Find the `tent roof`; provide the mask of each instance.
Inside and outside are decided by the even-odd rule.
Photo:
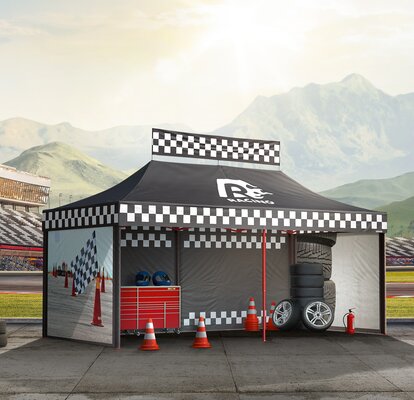
[[[325,198],[307,189],[279,171],[239,168],[220,165],[206,165],[151,161],[136,173],[117,185],[103,192],[80,201],[52,210],[45,211],[44,222],[44,229],[63,229],[118,224],[122,226],[163,226],[172,227],[258,229],[263,228],[286,231],[329,231],[342,232],[370,231],[385,232],[387,228],[386,214],[367,210]]]
[[[249,208],[267,208],[306,210],[367,212],[367,210],[329,199],[311,191],[298,183],[280,171],[241,168],[218,165],[206,165],[151,161],[138,171],[119,184],[98,194],[60,208],[86,207],[100,204],[123,203],[183,205],[201,207],[220,207],[241,206]],[[243,190],[244,183],[249,184],[249,188],[256,187],[267,193],[263,195],[257,194],[258,199],[253,198]],[[220,181],[227,184],[225,191],[226,197],[220,197],[218,186]]]

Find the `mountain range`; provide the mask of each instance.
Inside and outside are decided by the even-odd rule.
[[[12,158],[16,157],[26,149],[47,144],[53,142],[65,143],[118,170],[129,170],[138,168],[150,160],[151,156],[151,126],[120,126],[98,131],[88,131],[73,126],[67,122],[51,125],[41,123],[22,118],[11,118],[0,123],[0,163],[4,163]],[[185,131],[191,129],[186,126],[178,124],[159,124],[159,128]]]
[[[388,178],[414,170],[414,93],[391,96],[375,87],[361,75],[351,74],[339,82],[320,85],[313,83],[301,88],[294,88],[288,92],[269,97],[259,96],[238,116],[230,123],[210,133],[219,135],[281,140],[281,169],[298,181],[317,191],[323,190],[361,179]],[[73,146],[117,170],[131,170],[145,164],[150,158],[150,126],[121,126],[99,131],[86,131],[66,123],[48,125],[20,118],[13,118],[0,123],[0,162],[4,162],[18,155],[29,147],[47,144],[52,141],[64,142]],[[172,125],[164,124],[157,127],[185,131],[192,131],[187,126],[178,124]]]
[[[281,139],[281,168],[297,180],[318,191],[363,178],[386,178],[414,170],[414,93],[396,96],[391,96],[376,88],[361,75],[351,74],[339,82],[322,85],[310,84],[302,88],[295,88],[286,93],[269,97],[259,97],[231,123],[215,132],[223,135]]]

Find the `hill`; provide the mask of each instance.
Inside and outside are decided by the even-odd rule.
[[[388,229],[387,236],[392,237],[397,237],[395,236],[411,238],[414,237],[414,196],[402,201],[394,202],[385,206],[378,208],[379,211],[384,211],[388,213]]]
[[[113,169],[101,163],[95,159],[66,144],[57,142],[53,142],[46,145],[33,147],[25,151],[17,157],[5,163],[20,170],[46,176],[51,178],[52,184],[50,198],[50,206],[55,208],[59,203],[63,204],[80,199],[104,190],[118,183],[128,176],[124,173]]]
[[[414,195],[414,172],[410,172],[396,177],[385,179],[367,179],[343,185],[320,193],[322,195],[330,198],[336,200],[357,206],[370,209],[376,208],[393,202],[403,200]]]

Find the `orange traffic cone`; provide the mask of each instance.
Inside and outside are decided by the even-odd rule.
[[[204,317],[200,317],[195,338],[193,343],[192,346],[194,348],[211,348],[211,344],[209,342],[207,337],[204,319]]]
[[[100,290],[100,275],[98,271],[98,275],[96,278],[96,282],[95,297],[94,306],[93,319],[91,323],[92,325],[97,326],[103,327],[101,316],[101,311]]]
[[[254,298],[250,297],[249,301],[249,305],[247,313],[247,316],[245,320],[245,330],[248,331],[254,332],[259,331],[259,324]]]
[[[267,322],[266,329],[269,331],[278,331],[279,329],[274,325],[273,320],[273,314],[276,306],[276,302],[274,301],[271,303],[270,314],[269,318]]]
[[[72,292],[71,296],[75,297],[76,296],[75,283],[75,277],[73,274],[72,283]]]
[[[101,293],[105,293],[105,283],[104,268],[102,271],[102,276],[101,289]]]
[[[65,279],[64,288],[68,288],[68,273],[69,272],[65,271]]]
[[[147,351],[155,350],[159,350],[159,347],[156,341],[156,340],[153,323],[151,318],[147,320],[146,329],[144,339],[142,345],[140,346],[140,350]]]

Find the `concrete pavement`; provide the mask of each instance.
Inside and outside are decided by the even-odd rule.
[[[208,334],[213,348],[209,350],[196,350],[191,348],[193,335],[157,335],[161,350],[157,352],[140,352],[137,348],[143,337],[124,337],[121,350],[100,346],[55,339],[41,339],[41,325],[9,325],[9,345],[5,348],[0,348],[0,399],[129,399],[199,399],[203,400],[218,399],[262,399],[414,399],[414,324],[397,324],[390,326],[389,336],[373,335],[360,335],[350,336],[334,332],[315,334],[303,331],[287,333],[274,333],[269,342],[263,344],[258,337],[231,334]]]

